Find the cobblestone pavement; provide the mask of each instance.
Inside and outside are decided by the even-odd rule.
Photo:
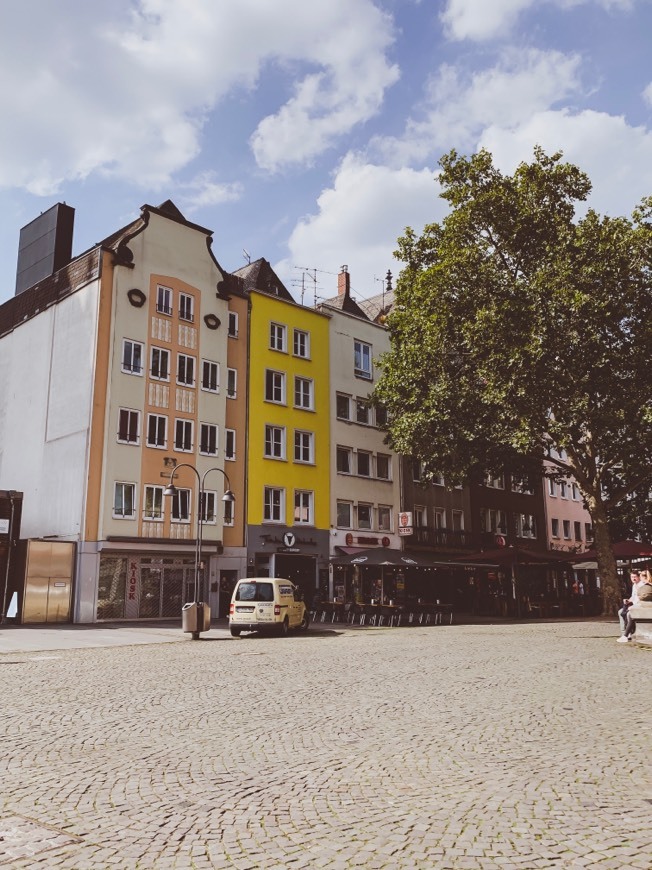
[[[587,621],[415,628],[337,629],[284,638],[231,638],[223,631],[203,641],[0,655],[3,699],[0,764],[0,865],[16,868],[354,868],[651,868],[652,864],[652,782],[649,742],[652,652],[615,643],[617,624]]]

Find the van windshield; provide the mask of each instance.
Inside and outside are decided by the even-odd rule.
[[[239,584],[236,593],[236,601],[256,601],[273,602],[274,599],[273,584],[266,582],[248,582]]]

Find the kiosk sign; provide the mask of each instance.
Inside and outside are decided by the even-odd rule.
[[[412,512],[400,512],[398,515],[398,532],[399,536],[405,536],[413,534],[412,517]]]

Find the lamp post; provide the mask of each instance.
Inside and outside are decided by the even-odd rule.
[[[235,497],[230,487],[230,482],[228,476],[224,470],[218,467],[212,467],[208,469],[201,475],[195,466],[188,463],[183,463],[176,466],[170,474],[170,480],[164,491],[164,495],[173,497],[178,493],[178,489],[173,482],[175,474],[180,469],[185,467],[191,469],[197,477],[198,485],[197,510],[197,528],[195,544],[194,591],[194,625],[186,630],[191,632],[193,641],[199,639],[200,632],[205,629],[200,627],[200,619],[199,613],[202,603],[200,599],[200,571],[203,530],[203,512],[206,508],[205,491],[205,481],[208,474],[213,471],[219,472],[224,476],[227,488],[222,497],[222,501],[232,505],[235,501]],[[184,605],[184,612],[189,606]],[[202,607],[208,607],[205,602]]]

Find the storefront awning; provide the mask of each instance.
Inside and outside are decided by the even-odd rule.
[[[334,564],[345,565],[399,567],[424,567],[463,568],[465,564],[463,558],[454,560],[439,559],[433,554],[384,548],[363,549],[351,547],[335,547],[342,555],[331,560]],[[468,562],[475,567],[484,567],[497,568],[497,563],[487,560],[482,564]]]

